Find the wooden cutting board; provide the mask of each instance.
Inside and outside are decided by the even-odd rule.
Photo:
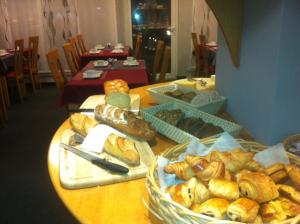
[[[145,177],[146,173],[154,158],[154,155],[150,147],[147,142],[142,142],[132,139],[135,143],[137,149],[140,155],[141,162],[139,166],[131,167],[114,157],[105,153],[101,153],[100,155],[94,154],[95,155],[106,159],[111,162],[119,164],[125,166],[129,168],[129,173],[124,175],[114,174],[106,170],[100,168],[94,165],[88,161],[60,147],[60,164],[59,168],[60,180],[61,184],[64,188],[71,189],[76,189],[116,183]],[[73,130],[67,129],[62,136],[61,142],[68,144],[70,143],[70,138],[76,134]]]

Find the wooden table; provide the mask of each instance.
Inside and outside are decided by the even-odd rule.
[[[143,223],[161,224],[162,222],[149,212],[142,201],[144,198],[147,203],[149,201],[147,191],[145,185],[145,178],[121,183],[91,188],[75,190],[68,190],[61,187],[59,177],[59,145],[62,133],[66,129],[70,128],[69,120],[68,119],[59,127],[52,140],[49,148],[48,157],[48,168],[52,182],[57,193],[71,213],[82,223],[103,223],[107,224],[132,223],[145,224]],[[144,108],[156,105],[154,99],[150,96],[146,90],[148,88],[158,86],[163,84],[157,84],[133,89],[130,92],[140,94],[141,100],[140,108]],[[153,150],[154,154],[158,154],[175,145],[176,143],[158,134],[156,139],[157,143],[151,147]],[[239,136],[247,140],[253,140],[245,130],[242,130]],[[225,112],[218,114],[225,119],[232,121],[235,121]]]
[[[72,214],[78,219],[80,223],[100,223],[111,224],[128,223],[132,224],[137,223],[141,224],[146,223],[151,223],[155,224],[162,223],[153,215],[146,208],[142,201],[144,198],[147,203],[148,201],[148,197],[145,185],[145,178],[121,183],[97,187],[75,190],[68,190],[61,187],[59,177],[59,145],[62,133],[66,129],[70,128],[69,120],[67,119],[59,128],[56,132],[50,144],[48,155],[48,166],[50,177],[56,191],[61,199]],[[138,93],[141,97],[141,103],[140,107],[143,108],[155,105],[156,103],[146,90],[149,86],[132,89],[130,93]],[[160,135],[156,137],[157,143],[152,148],[154,153],[158,154],[166,149],[175,145],[176,143]]]

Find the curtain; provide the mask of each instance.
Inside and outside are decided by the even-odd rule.
[[[117,28],[116,9],[115,0],[91,0],[85,1],[79,0],[77,1],[78,15],[79,18],[78,23],[78,28],[80,33],[82,33],[85,38],[86,43],[88,48],[90,48],[97,44],[102,44],[109,43],[116,44],[118,41],[117,36]]]
[[[198,34],[202,34],[206,36],[207,42],[211,42],[212,41],[216,42],[217,40],[217,34],[218,24],[216,19],[213,13],[205,1],[206,0],[193,0],[192,22],[192,27],[190,31],[195,32]]]
[[[0,49],[5,49],[10,47],[11,45],[11,32],[9,22],[7,6],[7,0],[0,0]]]

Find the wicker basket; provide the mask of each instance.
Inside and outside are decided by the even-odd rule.
[[[159,186],[157,170],[157,156],[153,162],[147,174],[146,179],[146,187],[148,191],[150,202],[150,208],[167,223],[177,224],[180,223],[188,224],[211,223],[229,223],[231,224],[240,222],[235,222],[228,220],[220,220],[210,217],[192,212],[192,211],[184,207],[165,197],[165,196],[161,191]],[[175,159],[183,152],[184,152],[188,145],[188,143],[184,143],[186,144],[181,144],[167,150],[160,156],[170,159]],[[258,152],[268,147],[267,146],[254,142],[247,141],[240,139],[236,139],[243,148],[251,151]],[[212,145],[216,140],[217,138],[210,137],[199,141],[204,144],[208,147]],[[299,166],[300,164],[300,159],[296,156],[290,153],[288,153],[289,158],[291,163],[294,163]],[[287,223],[296,224],[300,219],[300,215],[299,215],[291,219],[280,222],[280,224],[289,224]]]
[[[300,143],[300,134],[294,134],[296,135],[292,135],[288,137],[285,139],[284,138],[283,144],[286,150],[289,151],[293,143],[299,141]]]

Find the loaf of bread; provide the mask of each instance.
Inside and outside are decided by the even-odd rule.
[[[120,131],[130,135],[138,139],[146,141],[150,141],[154,139],[156,134],[156,130],[152,127],[150,123],[146,121],[142,118],[129,111],[126,111],[120,108],[114,106],[108,105],[102,104],[104,105],[97,105],[95,109],[95,116],[96,120],[103,122],[119,130]]]
[[[123,81],[125,80],[118,79],[113,80],[107,81],[104,83],[105,99],[106,104],[108,104],[119,107],[124,109],[128,109],[130,107],[130,103],[129,88],[127,82]]]
[[[136,166],[140,164],[140,157],[135,145],[135,143],[127,138],[121,137],[115,134],[110,134],[106,141],[105,142],[104,147],[104,151],[114,156],[127,164],[132,166]]]

